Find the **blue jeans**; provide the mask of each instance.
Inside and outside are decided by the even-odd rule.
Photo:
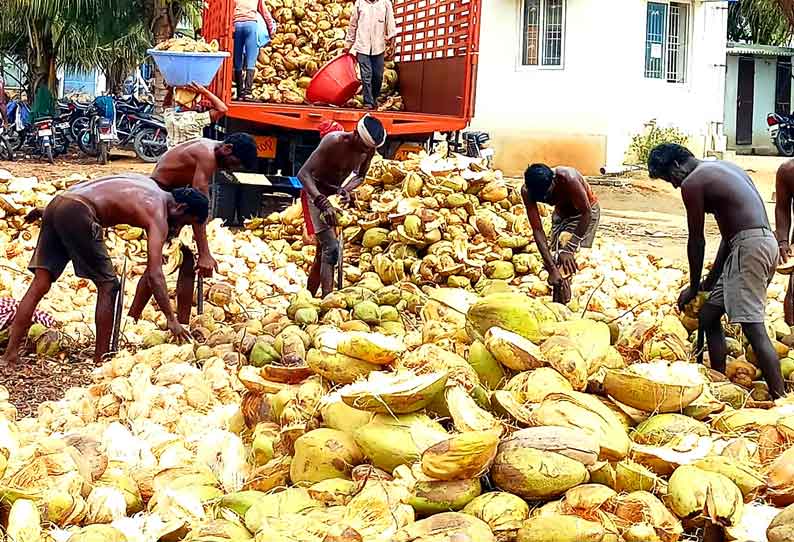
[[[256,63],[259,51],[257,37],[257,21],[246,21],[240,22],[234,24],[234,71],[240,71],[244,69],[252,70],[256,68]]]

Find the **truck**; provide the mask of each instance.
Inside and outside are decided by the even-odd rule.
[[[457,135],[467,127],[474,114],[481,10],[481,0],[392,0],[399,34],[395,40],[395,59],[399,76],[399,91],[403,98],[404,110],[374,113],[385,125],[389,138],[381,152],[387,157],[399,156],[401,152],[427,147],[436,133]],[[224,128],[227,133],[245,131],[254,136],[257,144],[261,174],[294,176],[319,142],[318,126],[325,120],[334,120],[350,131],[367,111],[358,109],[304,104],[298,105],[237,101],[232,99],[233,59],[227,58],[209,88],[229,106]],[[218,40],[221,50],[233,52],[233,16],[235,0],[208,0],[204,14],[201,34],[207,41]]]

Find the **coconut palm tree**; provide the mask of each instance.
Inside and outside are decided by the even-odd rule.
[[[57,87],[57,67],[62,67],[86,70],[101,69],[107,74],[110,84],[117,83],[144,59],[148,47],[172,37],[177,23],[187,17],[195,19],[203,7],[203,0],[3,0],[3,12],[0,22],[0,51],[24,63],[28,68],[28,90],[32,95],[39,86],[47,84],[54,93]]]
[[[747,42],[766,45],[785,46],[789,45],[794,35],[794,4],[789,0],[741,0],[737,3],[732,3],[729,8],[728,39],[737,42]]]

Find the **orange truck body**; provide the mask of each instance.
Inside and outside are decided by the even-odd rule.
[[[399,86],[405,108],[398,112],[377,112],[377,116],[383,123],[390,137],[410,139],[414,136],[428,136],[435,132],[456,132],[466,128],[474,114],[480,23],[481,0],[393,0],[399,34],[395,41],[396,60],[398,64]],[[235,121],[260,125],[265,131],[270,127],[283,131],[316,131],[324,120],[335,120],[349,131],[364,114],[364,110],[310,105],[295,105],[236,101],[232,99],[233,61],[227,58],[210,88],[229,106],[228,117]],[[207,42],[217,38],[221,50],[233,52],[233,21],[234,0],[210,0],[204,13],[202,33]]]

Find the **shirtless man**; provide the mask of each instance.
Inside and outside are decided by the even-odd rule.
[[[770,227],[763,200],[748,175],[736,165],[724,161],[702,162],[696,159],[688,149],[676,144],[662,144],[651,151],[648,164],[650,178],[660,178],[681,189],[687,213],[689,237],[687,250],[690,268],[690,285],[679,294],[678,306],[681,311],[702,290],[711,294],[699,313],[699,326],[706,334],[711,369],[725,373],[727,350],[721,319],[726,312],[731,322],[740,324],[755,353],[772,397],[776,399],[785,394],[780,364],[764,325],[767,288],[775,272],[778,259],[778,247]],[[704,224],[706,213],[714,214],[722,239],[712,268],[701,284],[705,245]]]
[[[39,302],[71,261],[77,276],[91,280],[97,287],[95,360],[99,362],[109,348],[114,314],[114,303],[120,285],[104,243],[102,229],[120,224],[143,228],[147,232],[148,257],[146,273],[157,303],[166,317],[168,328],[179,341],[189,339],[190,335],[178,322],[171,306],[162,269],[164,244],[170,231],[188,224],[203,224],[208,216],[208,198],[193,188],[177,189],[170,193],[162,191],[151,179],[140,177],[131,178],[116,176],[78,184],[53,199],[44,211],[37,247],[28,267],[35,276],[19,307],[11,327],[9,344],[2,360],[3,365],[14,366],[18,360],[19,347],[26,336],[34,312]]]
[[[314,296],[321,286],[323,297],[333,291],[334,268],[339,259],[339,245],[335,230],[338,225],[337,211],[328,200],[328,196],[339,195],[342,205],[349,205],[353,198],[352,192],[363,183],[377,148],[383,145],[386,139],[386,133],[380,121],[368,114],[360,120],[354,132],[331,132],[324,136],[319,145],[299,171],[298,177],[303,186],[302,199],[307,229],[314,232],[317,242],[317,252],[309,275],[307,288]],[[343,186],[351,173],[356,175]],[[310,221],[313,228],[307,228]]]
[[[775,218],[776,226],[776,237],[778,242],[780,263],[785,263],[791,256],[791,219],[794,206],[794,160],[790,160],[783,163],[777,171],[775,192],[776,196]],[[790,277],[784,301],[784,315],[786,323],[790,326],[794,325],[794,273]]]
[[[571,298],[570,277],[578,271],[574,255],[582,247],[588,248],[592,246],[600,218],[600,208],[596,198],[587,182],[576,169],[568,167],[559,167],[552,169],[543,164],[534,164],[527,169],[524,175],[525,181],[521,193],[535,240],[549,276],[548,283],[553,289],[553,301],[564,304],[569,303]],[[552,217],[551,244],[547,240],[537,205],[538,201],[555,206]],[[570,233],[572,238],[563,245],[560,238],[564,231]]]
[[[193,187],[207,197],[209,190],[209,185],[216,172],[221,169],[234,170],[241,168],[252,170],[256,168],[257,162],[255,141],[250,135],[243,133],[235,133],[230,135],[222,142],[204,138],[191,140],[176,146],[165,153],[158,162],[151,176],[161,189],[169,192],[182,187]],[[193,258],[192,252],[183,247],[183,265],[180,269],[177,284],[177,294],[178,320],[184,324],[189,322],[194,287]],[[192,225],[198,251],[197,271],[204,277],[210,276],[217,267],[217,263],[210,253],[204,223]],[[149,283],[148,275],[144,274],[139,281],[129,315],[138,320],[151,297],[153,288]]]

